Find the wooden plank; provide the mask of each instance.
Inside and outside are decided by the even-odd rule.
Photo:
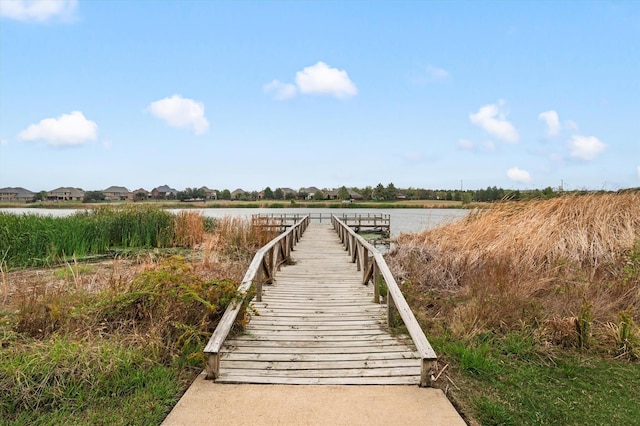
[[[330,353],[324,354],[313,353],[307,354],[302,353],[298,354],[266,353],[225,352],[221,356],[222,360],[245,361],[266,361],[283,362],[287,361],[292,362],[319,361],[336,361],[341,362],[345,360],[356,361],[396,360],[398,359],[419,360],[417,353],[401,352],[385,352],[341,354],[334,354]]]
[[[393,368],[408,368],[419,369],[419,359],[403,359],[403,358],[379,360],[333,360],[311,361],[282,361],[260,360],[251,361],[239,360],[228,358],[223,358],[228,369],[237,369],[260,370],[264,369],[273,370],[298,371],[315,370],[337,370],[342,369],[355,370],[370,369]]]
[[[330,377],[344,378],[349,377],[379,377],[402,376],[408,376],[412,375],[419,376],[420,372],[420,366],[413,367],[396,367],[374,368],[333,369],[311,370],[272,370],[259,368],[257,369],[234,369],[233,374],[237,376],[245,375],[249,376],[264,375],[268,376],[285,377],[327,378]]]
[[[241,383],[264,384],[284,384],[307,385],[417,385],[420,381],[415,375],[400,377],[348,377],[344,378],[336,377],[326,378],[278,377],[260,376],[262,375],[250,376],[237,376],[227,373],[222,373],[217,381],[218,383],[235,384]]]

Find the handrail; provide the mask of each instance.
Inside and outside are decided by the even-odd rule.
[[[382,276],[388,290],[387,299],[387,323],[391,326],[394,320],[394,313],[398,312],[412,339],[421,358],[421,371],[420,386],[426,387],[431,385],[433,375],[435,371],[437,356],[423,332],[386,263],[382,254],[362,237],[354,232],[348,225],[333,215],[332,223],[342,242],[351,257],[351,262],[357,264],[358,271],[363,270],[363,284],[367,284],[372,279],[374,286],[374,303],[380,303],[380,290],[378,276]]]
[[[268,283],[272,282],[279,267],[290,258],[290,254],[309,224],[309,216],[305,216],[287,230],[258,250],[251,263],[237,291],[241,296],[236,300],[229,304],[227,308],[205,348],[204,352],[207,356],[206,367],[206,378],[214,380],[219,376],[220,362],[220,350],[238,316],[251,285],[255,283],[256,300],[261,302],[263,282]]]

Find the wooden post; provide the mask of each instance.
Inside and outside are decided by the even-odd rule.
[[[433,376],[436,370],[436,366],[437,362],[436,360],[428,359],[421,359],[421,374],[419,387],[431,387],[432,385]]]
[[[380,277],[379,268],[375,259],[373,259],[373,275],[374,293],[374,297],[373,302],[377,304],[380,304],[380,298],[379,277]]]
[[[362,263],[362,269],[366,275],[369,267],[369,257],[368,250],[367,248],[363,246],[362,249],[362,254],[363,258]]]
[[[387,325],[392,328],[395,324],[395,315],[397,310],[396,309],[395,303],[390,293],[388,292],[386,297],[387,301]]]
[[[208,354],[205,366],[206,375],[206,379],[210,380],[214,380],[218,378],[219,374],[220,366],[220,353],[208,353]]]

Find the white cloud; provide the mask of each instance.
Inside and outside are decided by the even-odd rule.
[[[507,170],[507,177],[511,180],[516,182],[527,183],[531,183],[532,179],[529,172],[525,170],[521,169],[517,167],[513,167]]]
[[[599,155],[606,149],[607,145],[602,142],[597,138],[592,136],[586,136],[574,135],[567,144],[569,148],[571,157],[587,161],[595,159]]]
[[[49,146],[70,146],[81,145],[89,141],[96,140],[98,127],[96,123],[90,120],[86,119],[82,112],[78,111],[74,111],[70,114],[64,114],[57,118],[47,118],[42,120],[37,124],[32,124],[17,135],[24,141],[45,140]]]
[[[431,81],[440,80],[447,78],[449,76],[449,72],[441,68],[430,65],[426,66],[426,70],[431,80]]]
[[[325,63],[320,61],[314,65],[307,67],[296,73],[295,81],[300,92],[304,94],[319,95],[327,95],[342,99],[357,95],[358,91],[354,83],[350,80],[346,71],[330,67]]]
[[[152,102],[147,109],[156,117],[165,120],[171,127],[191,129],[197,135],[203,134],[208,130],[209,124],[204,115],[205,109],[203,103],[174,94],[176,95]]]
[[[560,132],[561,128],[561,124],[560,124],[557,112],[553,110],[551,110],[540,113],[538,118],[546,123],[547,127],[547,135],[551,137],[556,136]]]
[[[291,99],[295,97],[297,93],[297,87],[293,84],[283,83],[278,80],[274,80],[269,83],[264,85],[263,89],[265,93],[273,93],[276,100],[286,100]]]
[[[466,139],[460,139],[458,142],[457,146],[460,150],[469,151],[474,151],[476,147],[476,146],[474,142]]]
[[[65,21],[73,20],[76,9],[78,4],[78,0],[0,0],[0,16],[21,21],[29,21],[44,22],[56,18]]]
[[[510,122],[506,120],[506,113],[501,110],[505,102],[501,100],[496,104],[483,105],[476,114],[471,114],[469,116],[471,123],[481,128],[490,134],[506,142],[515,143],[519,141],[519,135],[515,128]]]

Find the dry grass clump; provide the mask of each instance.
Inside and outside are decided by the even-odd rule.
[[[474,334],[492,328],[508,328],[521,327],[523,323],[535,327],[550,338],[566,342],[577,334],[584,346],[588,346],[588,336],[602,332],[610,336],[604,329],[607,323],[619,323],[619,313],[626,310],[636,319],[640,317],[640,192],[628,192],[619,194],[598,194],[579,196],[566,196],[548,200],[500,203],[488,210],[472,212],[467,218],[440,228],[398,238],[397,248],[389,257],[389,264],[401,280],[408,281],[422,293],[422,301],[431,307],[431,314],[443,316],[449,327],[458,334]],[[447,294],[449,303],[426,301],[426,293],[437,299]],[[579,327],[585,321],[595,324],[593,328]]]

